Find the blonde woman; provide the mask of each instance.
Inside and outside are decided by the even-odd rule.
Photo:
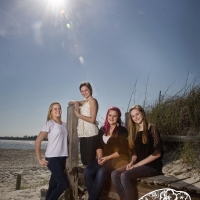
[[[162,173],[162,163],[161,158],[162,146],[159,133],[154,125],[147,122],[146,115],[144,109],[140,105],[136,105],[131,108],[129,112],[128,131],[129,132],[128,139],[129,147],[132,152],[132,156],[131,160],[129,164],[113,171],[111,175],[113,183],[118,193],[121,200],[137,200],[138,196],[136,186],[136,182],[137,178],[144,177],[148,177],[158,175]]]
[[[61,120],[61,115],[62,113],[61,106],[58,102],[54,102],[50,105],[47,116],[47,121],[44,125],[39,134],[35,142],[35,150],[37,158],[38,161],[41,166],[47,166],[48,168],[51,172],[51,176],[49,182],[49,186],[45,200],[57,200],[64,191],[65,191],[69,184],[68,183],[66,176],[64,172],[65,168],[66,158],[68,157],[67,134],[68,134],[67,129],[66,123],[62,121]],[[44,160],[41,156],[41,143],[45,137],[48,137],[48,143]]]

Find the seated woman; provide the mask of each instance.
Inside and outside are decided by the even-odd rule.
[[[129,112],[128,127],[129,134],[128,139],[129,146],[132,151],[132,157],[131,162],[127,165],[113,171],[111,175],[112,181],[118,193],[121,200],[137,200],[138,198],[136,183],[137,178],[144,177],[148,177],[158,175],[162,173],[162,166],[161,157],[162,147],[161,143],[160,136],[156,128],[151,123],[147,122],[146,115],[142,107],[138,105],[136,105],[131,108]]]
[[[106,181],[106,178],[109,177],[112,171],[128,163],[128,143],[127,136],[128,138],[128,133],[126,128],[122,126],[120,109],[116,107],[112,107],[108,109],[104,126],[100,128],[98,136],[99,140],[98,146],[96,151],[97,155],[97,159],[95,160],[86,167],[84,171],[84,177],[86,185],[89,195],[89,200],[98,200],[100,196]]]

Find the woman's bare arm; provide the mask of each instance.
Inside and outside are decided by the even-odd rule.
[[[101,165],[107,161],[107,160],[111,160],[110,159],[119,157],[119,156],[118,152],[114,152],[114,153],[108,156],[105,156],[100,159],[101,160],[97,162]]]
[[[47,166],[48,162],[49,161],[47,161],[43,159],[42,160],[41,153],[41,143],[44,139],[45,138],[47,137],[47,132],[41,131],[37,137],[35,141],[35,150],[37,159],[40,164],[40,165],[45,166]]]
[[[161,153],[160,153],[156,155],[150,155],[144,159],[137,163],[131,166],[133,167],[130,168],[141,166],[149,163],[153,161],[161,156]]]
[[[137,156],[135,155],[133,155],[130,162],[129,163],[128,165],[127,163],[126,170],[130,169],[135,162],[137,158]]]
[[[79,118],[85,121],[90,123],[95,124],[96,120],[96,118],[98,110],[98,104],[96,99],[92,99],[92,101],[91,99],[89,103],[90,105],[90,117],[82,115],[78,112],[80,111],[75,108],[75,115]]]

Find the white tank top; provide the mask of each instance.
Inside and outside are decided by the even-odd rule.
[[[78,133],[78,137],[89,137],[94,136],[98,134],[98,128],[96,124],[93,124],[85,121],[79,118],[78,121],[77,131]],[[90,100],[86,102],[80,107],[80,114],[86,116],[90,117],[90,107],[89,102]]]

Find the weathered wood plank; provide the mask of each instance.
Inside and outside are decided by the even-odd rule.
[[[184,136],[168,135],[161,135],[161,137],[162,141],[173,142],[187,142],[185,141],[190,142],[200,142],[200,137],[198,136]]]
[[[187,187],[186,186],[190,185],[190,183],[186,182],[186,178],[184,181],[180,180],[182,181],[178,181],[173,183],[169,183],[168,186],[168,187],[178,190],[185,190],[183,189]]]
[[[178,178],[173,176],[168,176],[161,175],[157,176],[151,177],[146,178],[148,177],[144,178],[141,178],[138,180],[145,184],[151,185],[155,185],[168,186],[168,184],[179,181],[181,180],[179,179]]]
[[[192,184],[184,186],[184,190],[191,192],[196,192],[194,193],[200,194],[200,182],[196,182],[198,183],[195,183],[191,185]]]
[[[70,186],[68,191],[64,193],[66,193],[65,197],[66,199],[70,199],[77,200],[78,198],[78,172],[77,168],[78,162],[78,142],[79,142],[77,134],[77,126],[78,120],[74,113],[74,107],[73,105],[69,105],[67,109],[67,120],[68,136],[69,144],[68,142],[69,148],[68,147],[69,153],[68,151],[69,156],[66,162],[66,169],[67,175],[69,182]]]

